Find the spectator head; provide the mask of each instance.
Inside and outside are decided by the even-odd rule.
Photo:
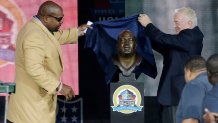
[[[192,80],[198,75],[201,73],[206,71],[206,63],[205,59],[201,56],[194,56],[192,57],[186,61],[184,70],[185,74],[185,78],[186,82],[188,82]]]
[[[209,82],[213,85],[218,81],[218,54],[213,54],[215,55],[210,56],[207,61],[206,64],[208,75]]]

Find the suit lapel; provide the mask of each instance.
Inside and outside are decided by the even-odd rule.
[[[45,32],[52,42],[56,47],[56,48],[58,51],[60,58],[60,60],[62,68],[63,68],[63,62],[61,61],[63,61],[61,49],[60,45],[56,38],[53,36],[51,32],[49,32],[49,30],[38,20],[34,18],[33,17],[32,22],[36,24]]]

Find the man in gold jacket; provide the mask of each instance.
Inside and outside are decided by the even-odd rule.
[[[16,92],[10,96],[9,104],[8,117],[8,122],[17,123],[55,123],[56,115],[57,92],[59,92],[65,96],[68,100],[74,98],[74,93],[71,87],[64,84],[60,81],[60,77],[63,70],[62,55],[60,45],[70,43],[77,43],[78,36],[84,35],[84,30],[88,28],[89,26],[85,24],[82,25],[77,28],[74,28],[62,31],[58,31],[62,23],[62,19],[64,15],[61,7],[55,3],[51,1],[45,1],[40,7],[37,15],[32,18],[21,30],[18,35],[16,45],[15,63],[16,65]]]

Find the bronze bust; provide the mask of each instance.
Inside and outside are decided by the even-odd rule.
[[[121,32],[118,37],[117,48],[117,53],[113,58],[113,63],[119,67],[119,68],[122,72],[123,76],[130,76],[137,65],[138,66],[141,62],[141,56],[139,56],[136,52],[136,38],[132,32],[128,30],[125,30]]]

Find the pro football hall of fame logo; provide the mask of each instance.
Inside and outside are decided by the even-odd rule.
[[[123,85],[121,86],[115,90],[112,99],[113,97],[113,105],[115,106],[111,106],[114,112],[115,111],[120,112],[124,114],[128,114],[139,111],[142,111],[143,106],[141,106],[141,95],[138,89],[131,85]]]

